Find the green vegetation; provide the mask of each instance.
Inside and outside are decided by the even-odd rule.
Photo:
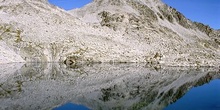
[[[16,38],[17,38],[15,42],[18,43],[22,41],[21,34],[21,30],[17,30],[17,33]]]
[[[7,37],[7,39],[10,38],[8,39],[13,38],[13,40],[15,36],[16,38],[15,42],[18,43],[22,41],[21,35],[22,31],[20,29],[12,28],[14,27],[8,24],[0,24],[0,33],[1,31],[0,36],[0,40],[2,40]]]
[[[206,44],[205,42],[204,47],[209,48],[210,45],[207,43]]]

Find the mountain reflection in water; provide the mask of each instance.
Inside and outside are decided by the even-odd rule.
[[[161,110],[170,104],[175,102],[185,94],[190,88],[202,85],[214,79],[220,78],[219,72],[219,68],[199,68],[169,67],[152,67],[148,65],[135,63],[117,64],[110,64],[106,63],[85,65],[72,68],[66,67],[65,65],[53,63],[30,63],[28,64],[7,64],[1,65],[0,72],[1,70],[0,79],[0,110],[22,109],[23,110],[44,110],[53,109],[71,102],[78,105],[83,105],[88,108],[94,110],[99,109],[108,110],[117,109],[137,110],[141,109],[154,110]]]
[[[170,105],[163,110],[220,110],[220,81],[219,79],[215,79],[208,83],[201,86],[195,87],[193,88],[189,91],[181,98],[176,102]]]

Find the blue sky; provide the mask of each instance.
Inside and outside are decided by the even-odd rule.
[[[195,21],[203,23],[215,29],[220,29],[220,0],[161,0],[170,6],[171,6],[175,8],[189,19],[193,21]],[[79,8],[87,4],[93,0],[48,0],[51,4],[56,5],[66,10],[74,9],[75,8]]]
[[[175,8],[180,12],[184,14],[184,16],[193,21],[202,22],[204,24],[208,25],[213,28],[216,29],[220,29],[220,0],[161,0],[170,6],[174,7]]]
[[[48,0],[51,4],[59,6],[61,8],[65,9],[66,10],[70,10],[74,8],[79,8],[93,1],[94,0]]]

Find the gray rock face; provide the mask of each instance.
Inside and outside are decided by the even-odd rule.
[[[158,8],[161,13],[161,14],[158,13],[160,18],[162,19],[165,18],[171,23],[177,23],[184,27],[184,28],[188,28],[187,29],[191,27],[191,22],[187,19],[186,19],[184,15],[179,12],[175,9],[169,6],[165,5],[161,6],[158,6]]]
[[[65,11],[57,7],[50,5],[46,0],[19,0],[15,1],[9,0],[2,0],[0,3],[0,34],[1,50],[0,63],[19,62],[64,62],[71,64],[98,62],[143,62],[155,64],[175,66],[215,66],[219,65],[220,59],[219,36],[219,32],[199,23],[194,23],[184,17],[181,13],[157,0],[139,0],[135,1],[131,0],[95,0],[91,3],[80,9],[71,10],[70,12]],[[10,48],[10,51],[7,51],[6,47]],[[12,57],[7,57],[10,53]]]
[[[220,38],[220,31],[219,30],[215,30],[210,27],[207,25],[201,24],[203,23],[194,22],[194,26],[195,24],[197,28],[201,31],[205,33],[213,40],[217,43],[219,44]]]

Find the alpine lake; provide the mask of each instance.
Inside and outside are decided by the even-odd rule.
[[[217,67],[164,67],[157,65],[149,65],[142,63],[95,63],[82,65],[66,66],[65,64],[53,63],[13,63],[9,64],[0,64],[0,110],[220,110],[220,69]]]

